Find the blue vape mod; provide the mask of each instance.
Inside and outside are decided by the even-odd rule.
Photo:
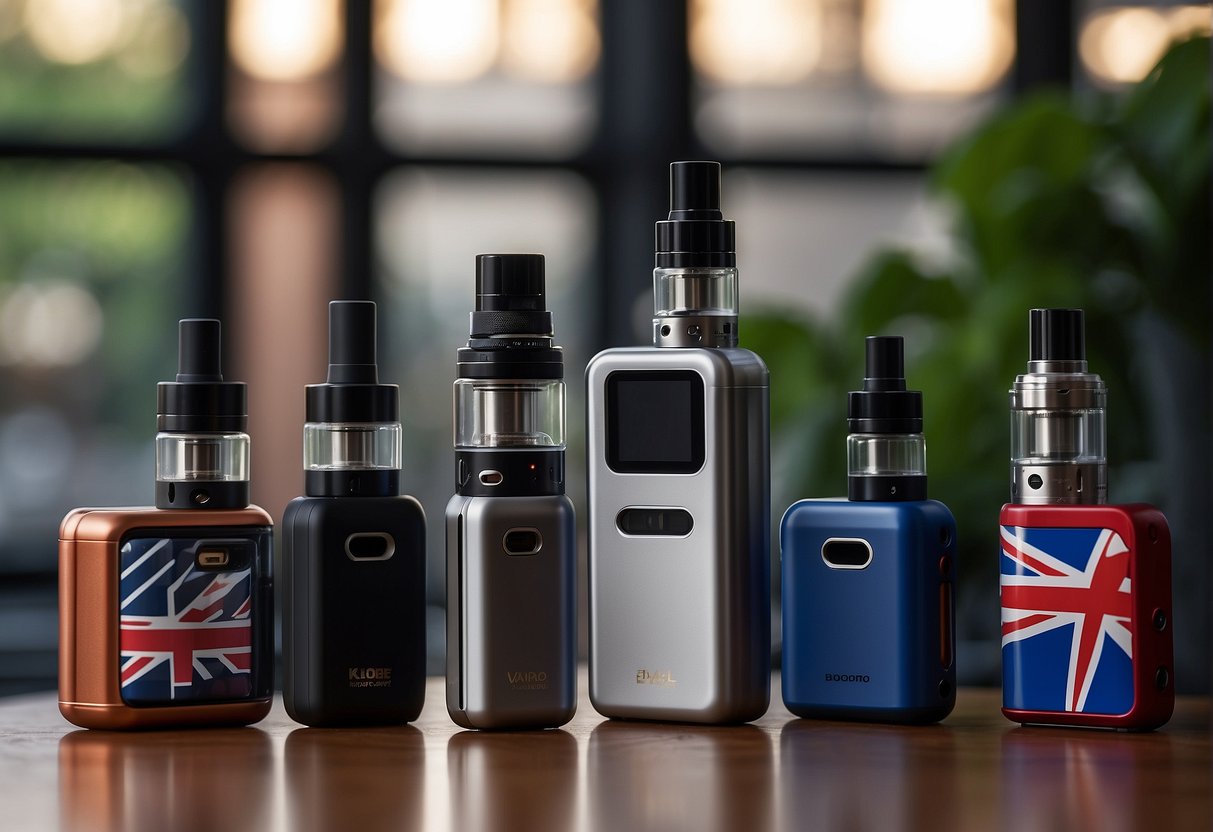
[[[801,500],[789,508],[781,521],[783,656],[782,694],[789,711],[803,717],[927,723],[941,720],[953,709],[955,698],[954,635],[955,521],[945,505],[928,499],[921,392],[906,390],[902,337],[868,337],[864,389],[848,394],[848,500]]]

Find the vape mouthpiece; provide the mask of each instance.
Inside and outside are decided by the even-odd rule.
[[[1084,312],[1080,309],[1060,309],[1031,309],[1030,314],[1030,361],[1085,361]]]
[[[331,384],[378,384],[376,355],[376,304],[369,301],[334,301],[329,303],[329,360],[327,382]]]
[[[711,161],[673,162],[670,167],[670,210],[668,219],[656,222],[656,268],[702,267],[707,268],[736,267],[735,240],[735,223],[724,219],[721,210],[721,169],[719,163]]]
[[[670,205],[669,220],[723,220],[720,209],[721,169],[719,162],[709,161],[672,162],[670,169]]]
[[[213,432],[244,431],[247,424],[247,395],[244,383],[224,382],[221,367],[221,325],[217,319],[184,319],[179,322],[179,345],[178,370],[174,382],[160,382],[157,389],[158,430],[164,432]]]
[[[219,320],[209,319],[184,319],[179,322],[179,345],[177,382],[222,382],[221,363],[221,326]]]
[[[545,308],[545,260],[542,254],[483,254],[476,257],[476,300],[475,311],[471,313],[470,336],[473,340],[483,339],[551,338],[553,334],[552,315]]]
[[[874,336],[866,338],[866,367],[864,383],[864,391],[906,391],[906,383],[904,375],[904,355],[903,338],[899,336]]]
[[[399,421],[397,385],[379,384],[376,357],[376,304],[369,301],[332,301],[329,305],[329,363],[326,383],[308,385],[306,389],[307,423],[395,423]]]
[[[920,391],[907,390],[904,374],[904,349],[902,336],[871,336],[866,339],[866,368],[862,391],[852,391],[848,397],[848,420],[851,433],[886,434],[917,434],[922,432],[922,395]]]
[[[545,260],[542,254],[483,254],[476,257],[476,311],[545,311]]]

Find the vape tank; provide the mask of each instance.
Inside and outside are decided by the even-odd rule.
[[[1012,440],[1011,502],[1002,508],[1000,519],[1000,557],[1004,714],[1012,721],[1150,730],[1165,724],[1173,711],[1170,534],[1164,514],[1148,504],[1108,505],[1105,441],[1106,388],[1100,377],[1087,370],[1082,309],[1032,309],[1030,315],[1030,359],[1027,373],[1018,376],[1010,393]]]
[[[447,708],[454,722],[465,728],[555,728],[571,719],[576,708],[575,515],[564,486],[565,414],[562,350],[553,344],[552,314],[545,309],[544,257],[536,254],[489,254],[476,257],[476,309],[471,313],[470,340],[458,353],[458,376],[454,388],[456,493],[447,506]]]
[[[724,221],[720,209],[720,165],[714,162],[672,163],[670,219],[656,223],[653,347],[609,349],[596,356],[587,368],[590,634],[590,681],[593,706],[605,716],[710,723],[746,722],[760,717],[768,708],[770,672],[770,565],[769,386],[767,369],[758,355],[737,347],[738,290],[733,221]]]
[[[802,500],[789,508],[781,521],[783,650],[782,696],[789,710],[798,716],[922,723],[943,720],[955,705],[954,627],[955,522],[946,505],[928,498],[921,392],[906,389],[902,337],[880,336],[866,338],[866,370],[862,390],[848,394],[848,500]]]
[[[379,384],[376,356],[376,305],[367,301],[334,301],[329,304],[329,363],[326,383],[307,385],[304,460],[306,495],[290,502],[283,517],[283,698],[289,715],[307,725],[387,724],[413,721],[423,706],[425,679],[425,516],[416,498],[400,495],[401,433],[397,385]]]
[[[75,509],[64,518],[59,534],[59,596],[60,618],[59,703],[63,716],[80,727],[113,729],[208,724],[245,724],[261,720],[270,710],[273,660],[272,520],[265,511],[249,504],[249,443],[245,384],[222,380],[219,321],[188,319],[179,323],[179,367],[175,382],[159,383],[156,448],[156,504],[155,508]]]

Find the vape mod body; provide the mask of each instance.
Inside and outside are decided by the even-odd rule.
[[[1010,394],[1012,418],[1012,503],[1003,507],[1000,518],[1000,558],[1004,715],[1017,722],[1149,730],[1165,724],[1173,710],[1170,532],[1163,514],[1149,505],[1107,505],[1105,430],[1106,389],[1099,376],[1087,371],[1081,309],[1033,309],[1030,318],[1031,357],[1027,373],[1018,377]]]
[[[956,524],[946,505],[928,498],[921,393],[906,389],[901,337],[868,337],[865,388],[849,397],[848,500],[802,500],[789,508],[781,522],[783,651],[782,689],[786,706],[796,716],[926,723],[946,718],[955,704],[954,567]]]
[[[81,727],[113,729],[212,724],[246,724],[260,720],[270,711],[273,661],[272,520],[266,512],[249,504],[246,386],[221,379],[219,321],[183,320],[180,324],[179,371],[175,381],[158,385],[156,508],[78,509],[69,513],[60,527],[59,555],[60,655],[59,707],[66,719]]]
[[[562,352],[552,342],[552,316],[544,307],[544,261],[542,255],[482,255],[477,258],[477,297],[468,346],[460,350],[455,395],[456,493],[447,506],[447,707],[453,721],[465,728],[547,728],[562,725],[574,716],[576,702],[576,544],[574,508],[564,492],[564,392]]]
[[[337,300],[330,304],[328,382],[308,386],[304,449],[306,495],[290,502],[283,517],[283,697],[288,713],[297,721],[313,726],[404,723],[416,719],[423,705],[425,681],[425,516],[418,501],[400,494],[401,444],[397,386],[377,383],[375,303]]]
[[[737,284],[732,221],[722,221],[719,206],[720,171],[717,163],[674,163],[670,220],[657,223],[654,347],[611,349],[597,355],[587,368],[590,636],[590,697],[597,711],[609,717],[716,723],[744,722],[760,717],[768,708],[770,679],[770,596],[769,385],[767,368],[756,354],[737,347]]]

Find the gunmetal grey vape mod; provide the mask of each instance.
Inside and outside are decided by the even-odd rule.
[[[460,349],[454,393],[457,490],[447,507],[447,708],[454,722],[465,728],[543,728],[560,726],[572,718],[576,706],[575,515],[564,486],[565,420],[562,349],[554,345],[551,313],[545,309],[544,257],[536,254],[492,254],[477,256],[476,299],[467,346]]]
[[[720,209],[720,165],[714,162],[672,163],[670,219],[656,223],[654,347],[609,349],[596,356],[587,368],[590,637],[590,683],[593,706],[605,716],[712,723],[744,722],[759,718],[768,707],[770,682],[770,582],[769,389],[767,368],[758,356],[737,346],[738,293],[733,221],[724,221]]]
[[[425,684],[425,515],[416,498],[400,495],[401,435],[397,385],[379,384],[376,356],[376,306],[370,301],[335,301],[329,304],[329,363],[326,383],[307,385],[307,419],[304,429],[305,496],[290,501],[283,517],[283,699],[289,715],[297,721],[314,726],[403,723],[415,719],[422,708]]]

